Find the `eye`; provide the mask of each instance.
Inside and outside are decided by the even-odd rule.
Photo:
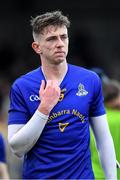
[[[69,37],[65,34],[63,35],[61,35],[61,39],[63,39],[63,40],[68,38]]]

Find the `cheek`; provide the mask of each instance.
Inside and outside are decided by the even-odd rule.
[[[43,53],[45,54],[50,52],[51,50],[51,46],[47,45],[48,46],[44,46],[42,50]]]
[[[66,41],[65,44],[66,49],[68,49],[69,43],[69,41]]]
[[[52,44],[53,45],[49,44],[45,46],[44,49],[48,50],[46,51],[51,51],[53,49],[54,45]]]
[[[46,46],[44,47],[42,53],[43,51],[43,55],[48,56],[52,56],[53,52],[53,50],[52,46]]]
[[[66,53],[68,53],[68,44],[66,44],[65,48],[66,46]]]

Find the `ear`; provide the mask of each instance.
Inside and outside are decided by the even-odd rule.
[[[41,52],[41,49],[39,44],[38,43],[34,41],[32,44],[32,47],[34,51],[38,54],[42,53]]]

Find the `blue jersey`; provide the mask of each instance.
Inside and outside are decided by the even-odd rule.
[[[93,72],[83,68],[76,66],[68,64],[68,70],[65,77],[60,85],[61,90],[61,94],[59,100],[57,104],[52,110],[50,114],[46,125],[41,135],[36,143],[32,149],[26,154],[24,159],[23,176],[24,179],[94,179],[94,176],[91,164],[91,158],[89,145],[90,143],[89,122],[89,118],[99,116],[105,114],[105,110],[103,102],[102,90],[101,85],[101,81],[97,75]],[[10,124],[26,124],[32,116],[38,107],[40,100],[39,95],[39,91],[41,80],[45,79],[40,67],[35,70],[28,73],[24,75],[15,81],[11,88],[10,99],[9,119],[8,122]]]
[[[6,163],[6,158],[5,145],[3,137],[1,133],[0,134],[0,162],[5,163]]]

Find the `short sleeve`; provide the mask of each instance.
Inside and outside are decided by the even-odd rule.
[[[6,157],[5,144],[4,140],[2,135],[0,133],[0,162],[6,163]]]
[[[94,78],[93,87],[93,96],[91,105],[90,110],[90,117],[94,117],[106,114],[104,103],[104,99],[102,91],[102,85],[101,80],[98,76],[98,75],[95,74]]]
[[[10,98],[10,105],[8,113],[8,125],[13,124],[26,124],[26,123],[28,119],[28,112],[25,102],[23,95],[24,92],[23,91],[22,93],[17,85],[13,85],[11,88],[10,93],[9,100]]]

